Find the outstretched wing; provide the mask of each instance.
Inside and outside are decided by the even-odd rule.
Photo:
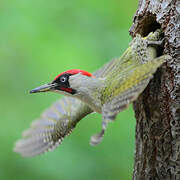
[[[92,112],[92,110],[86,105],[80,101],[74,98],[68,97],[64,97],[55,103],[41,115],[41,117],[33,122],[30,128],[26,130],[22,133],[23,138],[16,142],[14,149],[14,151],[19,153],[23,156],[25,157],[29,157],[37,155],[47,151],[55,149],[62,141],[64,137],[70,134],[76,125],[79,120],[80,120],[88,114]]]
[[[108,81],[107,92],[105,94],[107,93],[106,101],[103,106],[102,109],[102,113],[103,119],[102,124],[102,128],[101,132],[91,137],[91,145],[95,145],[100,143],[102,139],[106,129],[109,122],[115,119],[116,115],[123,110],[138,97],[146,87],[150,80],[153,76],[153,74],[157,69],[157,68],[169,57],[165,55],[160,57],[159,57],[152,60],[144,64],[139,65],[135,64],[129,68],[129,66],[125,66],[124,70],[118,74],[118,79],[116,76],[113,80],[113,77],[109,83]]]
[[[138,97],[146,87],[150,80],[153,76],[154,73],[161,64],[165,61],[168,56],[164,55],[164,56],[159,57],[152,60],[144,64],[139,65],[135,66],[131,69],[124,70],[123,74],[118,74],[118,77],[114,78],[111,82],[108,82],[112,84],[111,86],[109,83],[108,87],[111,87],[106,90],[111,91],[111,96],[108,97],[108,101],[104,104],[102,111],[102,114],[105,119],[113,119],[117,113],[118,113],[124,109]],[[114,88],[111,90],[112,86]]]

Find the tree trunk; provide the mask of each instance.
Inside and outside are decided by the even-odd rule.
[[[133,24],[130,30],[130,34],[134,37],[137,33],[145,36],[150,32],[159,28],[163,29],[165,40],[165,44],[162,53],[169,54],[172,58],[160,68],[158,70],[151,81],[148,86],[139,98],[134,103],[134,107],[136,119],[136,141],[135,162],[134,166],[133,179],[140,180],[180,180],[180,0],[139,0],[139,4],[138,9],[134,17]]]

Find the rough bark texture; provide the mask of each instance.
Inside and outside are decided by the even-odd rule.
[[[142,94],[134,104],[135,115],[137,120],[136,129],[136,147],[133,179],[140,180],[180,180],[180,0],[139,0],[139,4],[138,9],[134,17],[133,24],[130,30],[130,34],[134,37],[138,33],[145,36],[150,32],[155,30],[160,27],[164,30],[165,43],[163,52],[170,55],[173,58],[163,65],[156,73],[154,78]]]

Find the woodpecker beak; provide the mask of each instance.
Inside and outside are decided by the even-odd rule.
[[[34,93],[43,92],[51,91],[53,89],[57,86],[57,83],[48,83],[50,84],[46,84],[36,88],[30,91],[30,93]]]

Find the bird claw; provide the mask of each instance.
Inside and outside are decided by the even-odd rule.
[[[102,128],[101,132],[92,136],[91,135],[90,145],[94,146],[99,144],[99,142],[100,144],[102,140],[104,135],[105,130],[103,129]]]
[[[165,42],[165,38],[162,39],[158,41],[154,41],[148,40],[147,43],[148,45],[153,46],[163,46],[164,42]]]
[[[101,143],[102,140],[106,129],[108,124],[111,120],[107,119],[105,119],[103,118],[102,124],[102,128],[101,132],[92,136],[91,137],[90,143],[92,146],[99,145],[97,144]]]

